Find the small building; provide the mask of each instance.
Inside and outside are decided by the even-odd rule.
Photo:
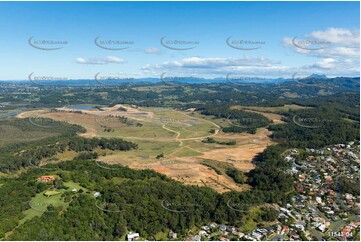
[[[168,237],[170,239],[177,239],[177,233],[171,232],[169,232]]]
[[[191,236],[190,239],[192,241],[201,241],[201,236],[197,235],[193,236]]]
[[[244,233],[240,232],[235,232],[232,234],[236,235],[240,238],[244,237],[246,235]]]
[[[235,228],[233,227],[228,227],[227,230],[227,232],[233,233],[235,230]]]
[[[127,234],[127,237],[128,241],[132,241],[138,238],[139,238],[139,233],[133,233],[131,232]]]
[[[216,228],[216,224],[212,223],[208,225],[210,226],[209,227],[212,229],[212,228]]]
[[[218,229],[221,231],[224,231],[228,228],[224,225],[219,225]]]
[[[291,232],[293,233],[289,234],[289,237],[293,240],[299,241],[300,240],[300,236],[295,232]]]
[[[210,230],[209,226],[202,226],[201,228],[206,231],[209,231]]]
[[[289,227],[287,226],[283,226],[283,227],[280,234],[283,235],[284,234],[288,234],[289,230]]]
[[[294,149],[292,149],[291,152],[293,154],[298,154],[298,151]]]
[[[208,233],[204,230],[200,230],[202,231],[199,231],[198,235],[203,236],[208,236]]]
[[[289,162],[293,160],[293,157],[292,157],[288,155],[288,156],[285,157],[285,159],[288,163]]]
[[[257,240],[261,240],[263,236],[261,233],[254,231],[253,231],[251,235],[251,236]]]
[[[304,225],[300,223],[296,223],[295,226],[296,228],[301,230],[302,231],[306,230],[305,229]]]
[[[220,241],[230,241],[228,238],[222,237],[221,236]]]
[[[36,181],[41,182],[48,182],[56,180],[55,179],[55,177],[53,176],[42,176],[38,178],[37,177]]]
[[[326,230],[326,226],[323,224],[321,224],[318,228],[321,232],[325,232]]]
[[[96,198],[101,196],[100,192],[95,192],[95,193],[92,195]]]

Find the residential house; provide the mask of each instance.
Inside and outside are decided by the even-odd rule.
[[[177,239],[177,233],[171,232],[169,232],[168,237],[170,239]]]
[[[138,238],[139,238],[139,233],[135,233],[131,232],[127,234],[127,237],[128,241],[132,241]]]
[[[221,231],[226,231],[227,227],[224,225],[219,225],[218,229]]]
[[[203,236],[208,236],[208,233],[206,231],[202,230],[200,231],[199,231],[198,235]]]
[[[54,181],[55,179],[55,177],[53,176],[49,176],[49,175],[47,176],[42,176],[36,179],[36,181],[41,182],[47,182]]]
[[[199,235],[194,235],[196,236],[191,236],[190,239],[192,241],[201,241],[201,236]]]

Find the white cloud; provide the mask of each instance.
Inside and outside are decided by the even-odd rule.
[[[337,63],[337,61],[335,59],[331,58],[326,58],[324,59],[323,59],[319,61],[312,65],[311,66],[311,67],[316,68],[326,69],[335,68]]]
[[[193,57],[185,58],[179,61],[164,62],[161,66],[166,67],[171,67],[176,68],[174,67],[193,68],[203,68],[207,69],[212,68],[233,67],[244,66],[260,66],[265,67],[273,65],[278,63],[262,57],[260,58],[255,58],[247,56],[243,58],[207,58]]]
[[[122,64],[126,62],[122,59],[115,56],[108,56],[104,58],[82,58],[80,57],[76,58],[76,62],[80,64],[109,64],[111,63]]]
[[[163,63],[154,65],[147,65],[142,68],[144,75],[160,76],[163,73],[169,76],[195,76],[207,78],[224,77],[229,73],[236,75],[244,75],[271,78],[279,78],[277,77],[291,78],[294,73],[299,73],[303,75],[308,75],[315,73],[324,74],[331,77],[334,76],[359,76],[359,60],[352,58],[322,58],[314,63],[301,66],[294,66],[282,65],[280,62],[261,57],[255,57],[247,56],[243,58],[226,58],[214,57],[208,58],[192,57]]]
[[[344,46],[357,45],[359,45],[360,41],[360,35],[359,31],[352,31],[348,29],[338,28],[329,28],[325,31],[313,31],[310,35],[310,37],[312,37],[318,40],[331,42],[332,44],[336,44]]]
[[[191,57],[169,62],[164,62],[160,64],[152,65],[147,65],[141,69],[147,73],[161,73],[166,72],[171,75],[179,75],[183,76],[186,75],[193,76],[191,75],[206,77],[219,77],[226,76],[227,73],[237,73],[257,75],[261,73],[271,75],[288,68],[284,66],[281,66],[279,62],[270,60],[262,57],[256,58],[250,56],[246,56],[242,58],[222,58],[218,57],[212,58]]]
[[[360,66],[359,60],[351,59],[339,59],[329,58],[325,58],[313,64],[302,66],[300,69],[305,72],[312,72],[325,74],[329,76],[359,76],[360,74],[359,66]]]
[[[359,47],[360,39],[360,34],[358,30],[352,31],[348,29],[338,28],[329,28],[324,31],[314,31],[308,34],[305,34],[304,37],[300,36],[294,37],[287,37],[283,38],[282,42],[285,47],[289,48],[298,53],[307,55],[315,57],[325,58],[329,57],[338,58],[348,58],[353,57],[358,58],[360,51]]]
[[[320,55],[338,57],[358,57],[360,53],[359,49],[355,47],[334,47],[336,48],[327,49],[323,49],[318,51],[318,52]]]

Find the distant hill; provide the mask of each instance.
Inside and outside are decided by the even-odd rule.
[[[308,77],[308,78],[323,79],[327,79],[327,76],[323,74],[316,74],[314,73],[309,76]]]
[[[128,85],[137,84],[135,85],[148,84],[219,84],[223,83],[234,84],[277,84],[279,85],[298,82],[300,84],[324,85],[339,86],[344,86],[350,88],[359,87],[359,77],[340,77],[330,78],[323,74],[311,74],[310,76],[301,78],[301,76],[299,81],[297,77],[289,78],[258,78],[253,77],[247,80],[247,77],[241,77],[237,78],[237,76],[226,78],[213,78],[179,77],[149,78],[139,78],[120,80],[113,79],[107,80],[83,79],[55,80],[48,80],[36,81],[22,80],[16,81],[12,80],[0,81],[0,83],[7,84],[16,84],[40,86],[85,86],[92,87],[97,86]]]

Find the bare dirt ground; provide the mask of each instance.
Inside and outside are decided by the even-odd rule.
[[[49,118],[53,119],[57,121],[62,121],[67,122],[71,124],[75,124],[80,125],[86,129],[86,132],[79,135],[81,136],[89,138],[96,137],[97,135],[97,131],[96,127],[97,125],[95,121],[97,116],[93,115],[87,115],[71,112],[49,112],[45,110],[36,110],[34,111],[29,111],[21,113],[17,115],[17,118]]]
[[[237,147],[219,149],[215,149],[204,153],[200,158],[209,159],[213,159],[219,161],[226,162],[230,162],[237,168],[243,170],[249,170],[254,168],[254,166],[251,162],[254,156],[262,152],[265,148],[273,143],[270,139],[271,132],[264,128],[259,128],[256,135],[248,134],[233,134],[229,135],[225,134],[218,134],[213,138],[231,138],[236,139],[239,144]]]
[[[279,114],[264,112],[255,111],[251,110],[247,110],[247,111],[256,113],[260,114],[273,121],[273,123],[277,124],[281,124],[285,122],[282,121],[283,116]]]
[[[238,185],[232,180],[228,177],[222,175],[218,175],[214,170],[200,164],[199,163],[200,160],[195,157],[177,158],[177,160],[183,162],[178,164],[180,165],[169,164],[165,161],[143,162],[119,162],[119,157],[115,156],[107,156],[105,157],[100,157],[99,160],[105,162],[109,164],[118,164],[120,163],[129,167],[133,169],[151,169],[159,173],[164,174],[173,179],[181,182],[188,185],[205,186],[209,187],[218,192],[222,193],[233,190],[234,191],[244,191],[250,188],[246,185]]]
[[[205,159],[214,160],[231,164],[236,168],[245,172],[255,168],[251,161],[254,156],[261,152],[272,143],[269,137],[271,132],[264,128],[259,128],[256,134],[230,134],[221,132],[219,125],[208,120],[204,121],[213,125],[216,133],[203,136],[188,138],[179,138],[182,131],[176,130],[159,121],[155,116],[155,113],[148,109],[144,110],[118,104],[112,107],[102,108],[101,110],[93,109],[80,111],[83,113],[78,113],[71,109],[65,107],[57,110],[62,112],[51,112],[44,110],[38,110],[25,112],[18,115],[17,118],[36,117],[51,118],[55,120],[81,125],[86,129],[86,133],[80,134],[81,136],[90,138],[100,136],[101,130],[98,119],[109,115],[116,116],[124,116],[136,120],[144,122],[157,123],[162,129],[172,133],[174,136],[149,138],[150,137],[121,137],[135,142],[148,141],[154,141],[153,148],[156,147],[158,142],[179,142],[179,146],[165,157],[170,160],[176,160],[178,164],[158,160],[152,157],[146,160],[139,159],[139,154],[124,157],[123,153],[114,153],[99,157],[99,161],[111,164],[122,164],[134,169],[151,169],[166,175],[171,178],[189,185],[206,186],[211,188],[218,192],[222,193],[230,190],[241,191],[249,189],[248,185],[238,185],[230,177],[223,175],[219,175],[212,169],[199,163]],[[219,145],[212,148],[203,144],[201,140],[212,136],[216,139],[236,140],[238,145],[232,146]],[[280,122],[281,115],[268,113],[261,113],[276,122]],[[179,155],[185,148],[187,152],[194,152],[180,157]],[[128,111],[119,111],[118,108],[124,108]],[[197,142],[195,148],[190,142]],[[121,125],[117,128],[122,128]]]

